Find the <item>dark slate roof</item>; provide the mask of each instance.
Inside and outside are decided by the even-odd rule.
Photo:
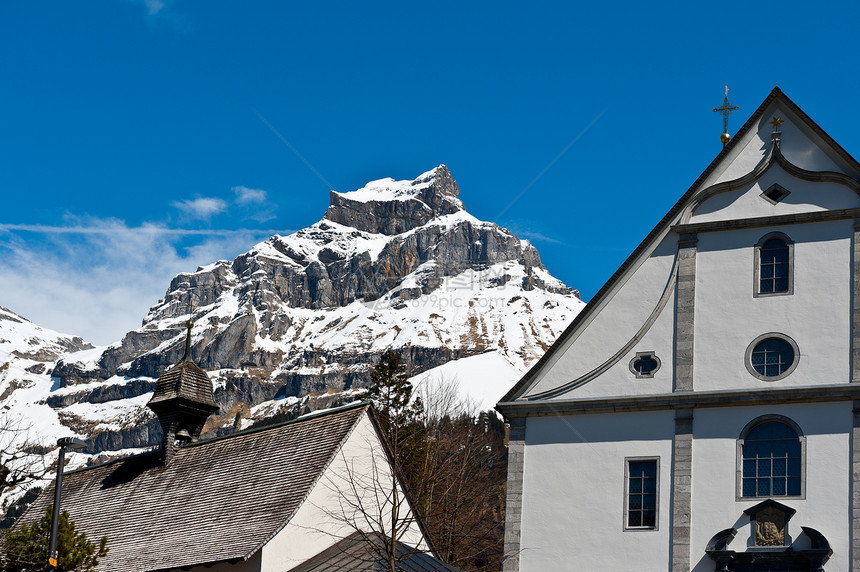
[[[366,536],[360,532],[356,532],[291,570],[291,572],[324,572],[328,571],[347,572],[384,572],[389,569],[379,551],[370,546],[371,541],[379,547],[382,540],[380,537]],[[406,556],[397,565],[398,570],[404,572],[459,572],[459,570],[429,555],[402,543],[397,543],[397,557]]]
[[[853,169],[860,172],[860,163],[843,148],[776,86],[766,99],[724,147],[699,177],[655,227],[651,231],[593,297],[543,355],[525,374],[499,401],[496,408],[504,414],[504,404],[518,398],[519,394],[527,389],[534,376],[541,370],[551,357],[595,310],[603,299],[645,250],[688,202],[707,178],[729,154],[746,133],[752,130],[766,110],[774,101],[779,100],[829,146],[841,158]]]
[[[361,417],[368,413],[369,404],[360,403],[270,427],[242,432],[180,447],[167,467],[159,467],[157,451],[111,462],[103,465],[71,472],[64,475],[62,507],[90,539],[108,536],[109,554],[99,564],[99,570],[151,571],[224,561],[238,561],[250,557],[286,525]],[[45,506],[52,502],[53,490],[51,486],[35,502],[21,520],[26,521],[44,513]]]
[[[209,405],[213,408],[217,408],[213,395],[212,383],[204,370],[189,360],[183,360],[162,374],[157,381],[153,396],[149,403],[154,404],[175,399],[182,399],[192,403]]]

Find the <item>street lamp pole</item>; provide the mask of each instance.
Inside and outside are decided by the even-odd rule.
[[[82,440],[75,438],[60,438],[57,443],[59,448],[57,472],[55,484],[54,498],[52,510],[52,517],[51,532],[49,546],[49,564],[48,571],[52,571],[56,570],[58,565],[57,556],[57,544],[59,517],[61,498],[65,449],[67,447],[74,449],[83,449],[86,445]]]

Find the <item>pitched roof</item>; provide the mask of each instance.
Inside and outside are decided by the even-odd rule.
[[[266,428],[246,431],[180,447],[167,467],[158,466],[158,452],[148,453],[69,473],[64,476],[62,509],[68,510],[77,527],[92,539],[107,536],[109,553],[98,566],[104,570],[151,571],[224,561],[238,561],[249,558],[288,523],[359,420],[368,411],[369,405],[360,403]],[[43,493],[21,520],[37,518],[52,501],[53,488]]]
[[[544,354],[506,394],[499,400],[499,404],[511,401],[522,391],[528,387],[529,383],[551,357],[593,312],[599,307],[602,300],[612,289],[616,283],[636,261],[639,257],[660,234],[675,218],[699,188],[750,130],[754,128],[768,107],[776,100],[780,101],[843,160],[853,169],[860,173],[860,164],[776,86],[759,107],[690,187],[600,289]]]
[[[150,405],[175,399],[182,399],[189,402],[218,409],[213,396],[212,383],[205,371],[188,359],[178,363],[165,372],[158,378],[153,396],[150,401]]]
[[[380,537],[371,538],[360,532],[356,532],[291,570],[291,572],[325,572],[329,571],[346,572],[380,572],[389,568],[378,550],[369,545],[370,541],[378,545],[383,541]],[[396,566],[404,572],[459,572],[459,570],[429,555],[402,543],[397,543],[396,551],[399,558],[403,558]]]

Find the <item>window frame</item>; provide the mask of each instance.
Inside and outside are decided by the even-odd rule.
[[[748,372],[754,377],[762,381],[771,382],[779,381],[792,374],[798,366],[800,359],[800,353],[797,343],[790,337],[782,333],[776,332],[770,332],[761,335],[754,339],[748,346],[745,352],[744,363]],[[780,339],[788,343],[792,348],[794,352],[794,361],[785,371],[778,375],[774,376],[767,376],[760,373],[756,370],[752,364],[752,354],[758,344],[770,338]]]
[[[654,351],[645,351],[643,352],[637,352],[633,358],[630,361],[628,365],[629,369],[637,379],[650,379],[654,378],[654,374],[659,371],[663,363]],[[636,370],[634,366],[635,363],[642,358],[649,358],[656,362],[656,367],[647,374],[643,374]]]
[[[632,457],[625,457],[624,464],[623,516],[623,530],[636,532],[647,531],[658,531],[660,520],[660,472],[661,458],[658,456],[636,456]],[[655,519],[654,526],[629,526],[629,504],[630,494],[629,487],[631,462],[641,462],[643,461],[653,461],[656,467],[655,508]]]
[[[737,439],[736,448],[736,501],[748,501],[772,498],[806,500],[806,482],[807,448],[806,437],[798,424],[793,420],[785,416],[777,414],[767,414],[755,418],[746,424]],[[748,434],[760,424],[775,421],[786,424],[797,434],[800,445],[800,495],[743,496],[743,446]]]
[[[773,205],[779,204],[781,202],[791,194],[791,191],[782,186],[777,183],[774,183],[764,190],[760,195],[763,199],[769,202]],[[777,189],[783,193],[781,197],[777,200],[772,199],[768,194],[772,189]]]
[[[794,242],[787,234],[780,232],[772,232],[761,237],[754,247],[753,298],[793,295],[794,291]],[[788,250],[788,286],[787,290],[778,292],[761,292],[761,251],[764,244],[768,241],[774,238],[780,239],[786,243]]]

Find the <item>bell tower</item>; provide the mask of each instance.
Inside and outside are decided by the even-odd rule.
[[[147,405],[158,416],[163,432],[161,451],[161,465],[167,465],[175,452],[177,440],[188,441],[197,440],[208,417],[218,410],[214,397],[211,381],[206,373],[192,361],[190,355],[192,321],[186,323],[187,330],[184,355],[180,362],[170,368],[158,378],[153,396]]]

